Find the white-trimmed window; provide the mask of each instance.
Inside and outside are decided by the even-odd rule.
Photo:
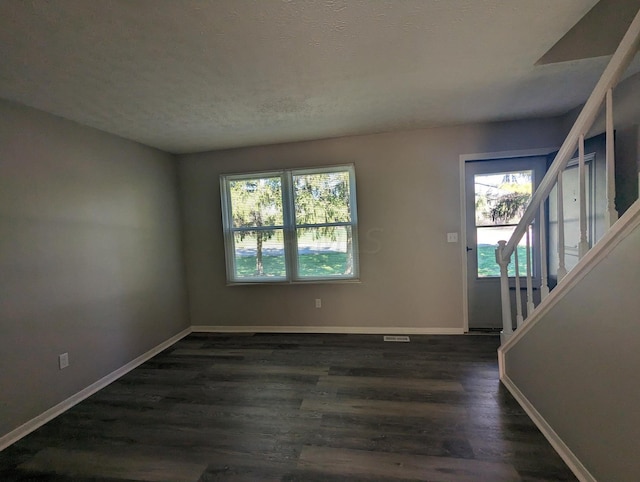
[[[221,197],[228,283],[303,282],[358,279],[358,257],[355,173],[353,164],[309,169],[282,170],[245,174],[221,175]]]

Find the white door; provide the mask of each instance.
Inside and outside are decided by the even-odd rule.
[[[465,196],[467,227],[467,292],[469,325],[469,329],[502,328],[499,269],[495,259],[495,251],[499,240],[508,240],[519,221],[531,195],[544,175],[546,167],[546,156],[476,161],[465,162]],[[534,225],[530,232],[533,247],[531,253],[534,270],[533,277],[538,277],[540,263],[538,251],[538,228]],[[524,282],[526,259],[526,241],[524,237],[518,248],[520,274]],[[516,273],[513,261],[509,266],[509,272],[512,276]],[[515,308],[515,295],[511,304]],[[534,286],[539,286],[539,282],[534,282]]]

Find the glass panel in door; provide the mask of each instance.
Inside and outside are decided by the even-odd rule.
[[[509,240],[516,226],[520,220],[532,195],[533,181],[533,170],[528,170],[478,174],[474,176],[475,208],[475,221],[477,252],[477,272],[477,278],[500,277],[500,269],[495,260],[495,252],[499,240]],[[522,277],[526,272],[526,240],[524,236],[518,246],[519,268]],[[515,276],[515,263],[510,263],[509,268],[509,276]]]

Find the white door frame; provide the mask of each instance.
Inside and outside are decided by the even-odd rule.
[[[504,151],[480,153],[463,154],[459,156],[460,188],[460,207],[461,223],[460,230],[461,234],[460,238],[460,244],[462,268],[462,296],[463,318],[463,328],[465,333],[469,331],[468,304],[467,259],[467,241],[466,198],[466,162],[473,161],[483,161],[540,156],[546,156],[553,152],[558,150],[558,147],[548,147],[547,148],[520,150]]]

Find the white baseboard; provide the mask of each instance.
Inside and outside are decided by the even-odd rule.
[[[213,325],[193,325],[191,328],[193,332],[246,333],[289,333],[293,334],[297,333],[301,334],[306,333],[331,334],[364,334],[397,335],[455,335],[464,333],[464,328],[429,328],[407,327],[356,327],[334,326],[236,326],[225,325],[221,326]]]
[[[0,451],[11,445],[80,402],[113,382],[186,336],[192,332],[192,328],[188,328],[165,341],[118,369],[109,374],[34,418],[0,438]]]
[[[578,479],[583,482],[597,482],[596,478],[587,470],[581,462],[533,405],[505,373],[501,373],[501,380],[502,382],[525,411],[545,437],[564,461]]]

